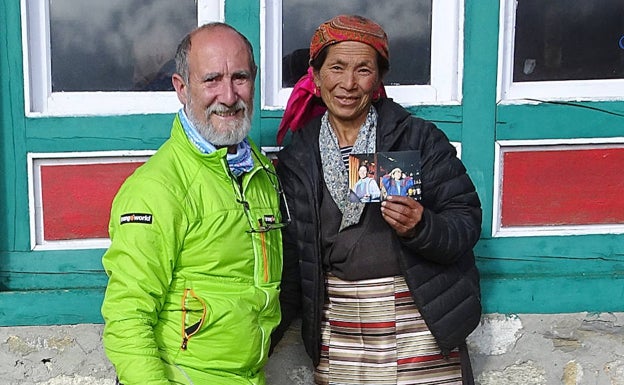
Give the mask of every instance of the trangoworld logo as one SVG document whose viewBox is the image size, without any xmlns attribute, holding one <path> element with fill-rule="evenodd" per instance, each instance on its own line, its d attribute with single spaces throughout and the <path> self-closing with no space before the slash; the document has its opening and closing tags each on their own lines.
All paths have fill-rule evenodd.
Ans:
<svg viewBox="0 0 624 385">
<path fill-rule="evenodd" d="M 121 225 L 129 223 L 134 223 L 151 224 L 152 222 L 152 218 L 153 218 L 152 214 L 142 213 L 128 213 L 130 214 L 125 214 L 121 215 L 120 220 L 120 225 Z"/>
</svg>

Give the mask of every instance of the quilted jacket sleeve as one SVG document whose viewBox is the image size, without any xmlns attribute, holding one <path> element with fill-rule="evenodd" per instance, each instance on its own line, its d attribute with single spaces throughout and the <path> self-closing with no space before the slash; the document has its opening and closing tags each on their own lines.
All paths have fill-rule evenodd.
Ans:
<svg viewBox="0 0 624 385">
<path fill-rule="evenodd" d="M 299 255 L 297 245 L 297 230 L 298 222 L 294 220 L 291 224 L 282 230 L 283 238 L 283 267 L 280 296 L 280 305 L 282 318 L 278 328 L 272 333 L 271 345 L 272 349 L 277 345 L 292 322 L 299 315 L 301 300 L 301 284 L 299 259 Z M 298 177 L 292 173 L 291 169 L 284 167 L 284 162 L 278 162 L 276 169 L 280 178 L 286 197 L 291 197 L 295 196 L 293 181 Z M 296 201 L 291 199 L 289 206 L 290 216 L 297 219 L 299 216 L 298 212 L 299 208 L 294 204 Z M 282 207 L 283 212 L 286 207 Z"/>
<path fill-rule="evenodd" d="M 455 150 L 444 134 L 431 123 L 420 120 L 415 120 L 420 126 L 408 132 L 418 132 L 417 147 L 421 152 L 422 203 L 425 209 L 422 220 L 417 226 L 414 238 L 401 240 L 408 252 L 403 254 L 400 262 L 413 298 L 444 355 L 452 349 L 465 343 L 465 339 L 479 323 L 481 312 L 479 276 L 472 249 L 480 237 L 481 217 L 480 202 L 475 189 L 461 161 L 457 158 Z"/>
<path fill-rule="evenodd" d="M 422 220 L 417 227 L 416 236 L 408 240 L 404 238 L 404 244 L 419 256 L 436 263 L 447 264 L 454 263 L 473 248 L 480 236 L 481 224 L 481 204 L 474 186 L 461 161 L 457 158 L 455 149 L 449 142 L 444 133 L 427 121 L 420 144 L 421 154 L 421 169 L 423 198 L 422 203 L 425 208 Z"/>
</svg>

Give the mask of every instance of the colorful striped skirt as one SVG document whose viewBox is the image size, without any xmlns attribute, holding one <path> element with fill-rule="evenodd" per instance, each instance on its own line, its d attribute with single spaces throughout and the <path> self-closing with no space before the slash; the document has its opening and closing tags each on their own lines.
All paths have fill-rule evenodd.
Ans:
<svg viewBox="0 0 624 385">
<path fill-rule="evenodd" d="M 320 384 L 375 384 L 462 385 L 460 354 L 457 350 L 452 351 L 448 359 L 442 356 L 435 340 L 426 325 L 414 303 L 403 277 L 393 277 L 355 281 L 344 281 L 334 276 L 329 276 L 326 281 L 328 300 L 324 308 L 322 328 L 322 343 L 321 360 L 315 371 L 315 383 Z"/>
</svg>

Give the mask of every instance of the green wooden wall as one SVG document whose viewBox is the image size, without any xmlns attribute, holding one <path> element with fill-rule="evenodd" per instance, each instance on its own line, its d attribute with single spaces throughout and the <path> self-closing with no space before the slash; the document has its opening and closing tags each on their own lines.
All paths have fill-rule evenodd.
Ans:
<svg viewBox="0 0 624 385">
<path fill-rule="evenodd" d="M 591 235 L 491 238 L 495 150 L 495 140 L 566 138 L 624 137 L 624 102 L 522 105 L 496 105 L 499 5 L 497 0 L 467 0 L 465 4 L 465 22 L 463 100 L 460 106 L 425 106 L 410 108 L 413 113 L 436 122 L 452 140 L 462 142 L 462 157 L 479 191 L 484 211 L 482 238 L 476 248 L 482 278 L 484 309 L 486 313 L 559 313 L 584 311 L 599 312 L 624 310 L 624 235 Z M 99 117 L 26 118 L 24 113 L 23 75 L 19 0 L 11 0 L 0 3 L 0 325 L 64 324 L 102 322 L 99 310 L 106 280 L 100 261 L 104 249 L 44 251 L 30 251 L 26 156 L 28 152 L 36 152 L 156 149 L 169 135 L 172 114 L 164 114 Z M 226 1 L 225 18 L 251 39 L 258 62 L 260 41 L 259 1 Z M 282 111 L 260 111 L 260 86 L 257 82 L 253 138 L 262 145 L 273 145 Z"/>
</svg>

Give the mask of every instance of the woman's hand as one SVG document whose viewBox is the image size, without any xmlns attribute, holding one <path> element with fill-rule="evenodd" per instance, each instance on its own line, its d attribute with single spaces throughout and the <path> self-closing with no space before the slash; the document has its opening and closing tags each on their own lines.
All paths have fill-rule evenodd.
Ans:
<svg viewBox="0 0 624 385">
<path fill-rule="evenodd" d="M 382 216 L 387 223 L 396 231 L 399 236 L 408 238 L 415 236 L 415 226 L 421 221 L 424 208 L 421 204 L 412 198 L 403 196 L 393 195 L 389 195 L 381 205 L 381 210 Z"/>
</svg>

